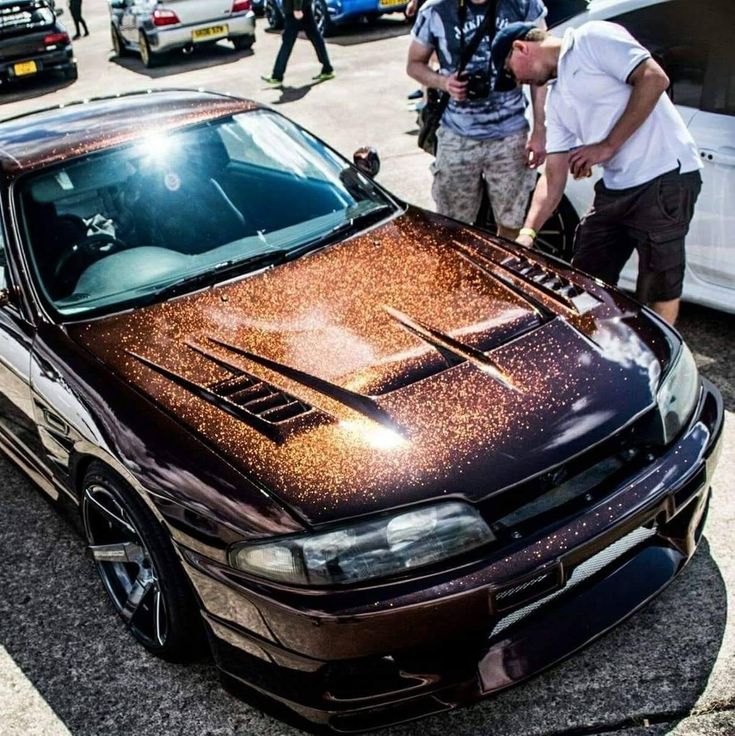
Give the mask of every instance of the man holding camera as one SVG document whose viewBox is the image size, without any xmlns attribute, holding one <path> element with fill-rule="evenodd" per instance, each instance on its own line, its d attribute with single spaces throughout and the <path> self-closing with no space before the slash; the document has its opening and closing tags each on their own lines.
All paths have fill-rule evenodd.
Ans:
<svg viewBox="0 0 735 736">
<path fill-rule="evenodd" d="M 406 72 L 423 85 L 447 92 L 451 96 L 437 134 L 437 154 L 431 168 L 433 175 L 432 196 L 440 213 L 471 224 L 476 221 L 485 185 L 499 235 L 514 240 L 523 222 L 529 195 L 536 181 L 536 169 L 545 159 L 544 88 L 532 85 L 533 129 L 529 137 L 525 112 L 526 102 L 521 89 L 514 84 L 507 89 L 499 89 L 495 84 L 491 55 L 492 40 L 498 30 L 512 22 L 525 21 L 544 29 L 547 10 L 541 0 L 428 0 L 419 11 L 413 30 Z M 477 49 L 461 73 L 458 69 L 461 57 L 477 32 L 485 33 Z M 441 68 L 437 73 L 430 68 L 429 60 L 435 51 Z M 494 13 L 494 18 L 485 23 L 487 13 Z"/>
</svg>

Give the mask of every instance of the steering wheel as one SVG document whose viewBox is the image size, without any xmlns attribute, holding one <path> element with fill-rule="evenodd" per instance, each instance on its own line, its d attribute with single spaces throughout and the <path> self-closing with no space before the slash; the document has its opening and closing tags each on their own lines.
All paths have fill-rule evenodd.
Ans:
<svg viewBox="0 0 735 736">
<path fill-rule="evenodd" d="M 127 248 L 126 244 L 110 234 L 103 232 L 98 232 L 85 237 L 71 248 L 65 251 L 59 259 L 54 270 L 54 277 L 57 287 L 62 285 L 72 287 L 83 268 L 101 258 Z M 74 260 L 81 263 L 74 264 Z"/>
</svg>

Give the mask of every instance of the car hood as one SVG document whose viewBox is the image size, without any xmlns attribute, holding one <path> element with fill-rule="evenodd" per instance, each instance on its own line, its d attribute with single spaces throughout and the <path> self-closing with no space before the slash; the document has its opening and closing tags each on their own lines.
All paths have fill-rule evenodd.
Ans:
<svg viewBox="0 0 735 736">
<path fill-rule="evenodd" d="M 475 502 L 555 465 L 612 434 L 653 403 L 661 364 L 618 306 L 590 279 L 588 288 L 577 287 L 548 264 L 445 219 L 414 210 L 370 232 L 280 266 L 168 302 L 69 327 L 70 336 L 96 356 L 311 525 L 436 498 L 463 497 Z"/>
</svg>

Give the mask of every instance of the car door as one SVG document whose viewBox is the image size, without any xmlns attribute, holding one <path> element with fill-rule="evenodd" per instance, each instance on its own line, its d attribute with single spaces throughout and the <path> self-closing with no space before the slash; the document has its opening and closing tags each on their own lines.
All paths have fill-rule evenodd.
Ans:
<svg viewBox="0 0 735 736">
<path fill-rule="evenodd" d="M 735 231 L 735 181 L 735 44 L 726 23 L 713 23 L 710 28 L 700 110 L 692 118 L 689 127 L 698 147 L 704 165 L 702 191 L 696 206 L 696 214 L 687 241 L 687 256 L 690 269 L 702 280 L 719 287 L 735 290 L 735 241 L 732 236 Z M 726 15 L 726 0 L 702 0 L 704 11 L 721 20 L 732 16 Z"/>
<path fill-rule="evenodd" d="M 121 32 L 127 43 L 135 44 L 138 42 L 138 28 L 143 16 L 147 11 L 148 3 L 143 0 L 127 0 L 125 7 L 124 7 L 121 19 Z"/>
<path fill-rule="evenodd" d="M 6 261 L 5 239 L 0 228 L 0 443 L 5 451 L 18 462 L 45 488 L 56 495 L 50 482 L 50 475 L 44 462 L 46 452 L 41 442 L 36 422 L 30 384 L 31 355 L 35 331 L 34 326 L 24 318 L 15 298 Z"/>
</svg>

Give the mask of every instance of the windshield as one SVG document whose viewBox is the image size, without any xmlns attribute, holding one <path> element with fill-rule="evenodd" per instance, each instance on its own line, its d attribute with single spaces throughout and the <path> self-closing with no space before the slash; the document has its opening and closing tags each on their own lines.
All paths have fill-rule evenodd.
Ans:
<svg viewBox="0 0 735 736">
<path fill-rule="evenodd" d="M 302 129 L 273 112 L 257 110 L 193 127 L 151 136 L 127 146 L 83 157 L 20 180 L 17 194 L 31 261 L 42 296 L 64 317 L 97 314 L 162 299 L 219 278 L 295 257 L 334 238 L 349 235 L 391 214 L 396 208 L 373 182 Z"/>
<path fill-rule="evenodd" d="M 30 2 L 21 2 L 0 5 L 0 38 L 17 34 L 32 30 L 42 29 L 53 24 L 55 19 L 54 13 L 45 2 L 34 0 Z"/>
</svg>

